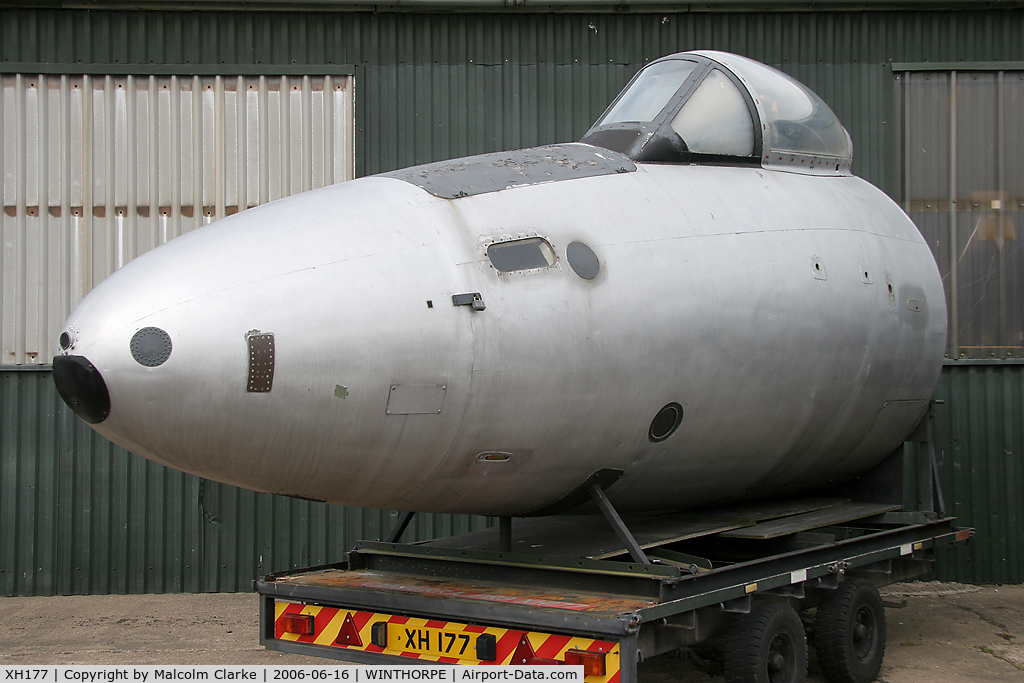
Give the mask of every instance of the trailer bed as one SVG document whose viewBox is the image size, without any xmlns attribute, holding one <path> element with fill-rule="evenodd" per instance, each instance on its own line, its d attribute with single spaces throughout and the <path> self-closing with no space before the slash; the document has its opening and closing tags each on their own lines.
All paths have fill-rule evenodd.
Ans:
<svg viewBox="0 0 1024 683">
<path fill-rule="evenodd" d="M 735 616 L 749 613 L 758 600 L 771 599 L 807 608 L 851 578 L 866 579 L 878 586 L 931 572 L 936 548 L 969 539 L 971 530 L 954 527 L 953 520 L 922 512 L 899 512 L 897 506 L 819 498 L 706 511 L 699 514 L 645 515 L 624 518 L 653 563 L 630 562 L 627 551 L 600 515 L 517 520 L 511 552 L 496 552 L 497 529 L 419 544 L 360 542 L 343 562 L 322 567 L 272 574 L 254 584 L 261 597 L 261 644 L 273 649 L 364 663 L 444 663 L 448 664 L 571 663 L 601 655 L 601 674 L 587 674 L 588 683 L 633 682 L 640 659 L 695 644 L 724 631 Z"/>
</svg>

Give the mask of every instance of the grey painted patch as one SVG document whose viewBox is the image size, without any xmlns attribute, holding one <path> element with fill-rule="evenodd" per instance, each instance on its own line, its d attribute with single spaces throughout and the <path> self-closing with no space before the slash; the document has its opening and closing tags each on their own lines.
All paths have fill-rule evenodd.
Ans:
<svg viewBox="0 0 1024 683">
<path fill-rule="evenodd" d="M 334 392 L 334 396 L 341 399 L 345 399 L 349 394 L 348 388 L 340 385 L 336 385 Z"/>
<path fill-rule="evenodd" d="M 513 187 L 635 171 L 636 165 L 624 155 L 602 148 L 580 143 L 569 143 L 507 152 L 493 153 L 417 166 L 380 175 L 410 182 L 440 198 L 453 199 L 507 189 Z"/>
<path fill-rule="evenodd" d="M 391 385 L 386 412 L 389 415 L 430 414 L 439 414 L 442 409 L 446 392 L 446 385 Z"/>
<path fill-rule="evenodd" d="M 166 362 L 172 352 L 172 343 L 168 333 L 160 328 L 152 327 L 146 327 L 137 331 L 130 341 L 130 348 L 133 358 L 140 364 L 147 367 L 156 367 Z"/>
<path fill-rule="evenodd" d="M 922 332 L 927 326 L 930 318 L 924 291 L 921 287 L 913 285 L 900 286 L 898 298 L 906 301 L 906 313 L 901 313 L 900 317 L 902 321 L 910 325 L 911 329 Z"/>
<path fill-rule="evenodd" d="M 600 266 L 599 261 L 594 251 L 587 245 L 581 242 L 571 242 L 566 249 L 566 258 L 574 272 L 582 278 L 589 280 L 596 278 L 600 270 Z"/>
</svg>

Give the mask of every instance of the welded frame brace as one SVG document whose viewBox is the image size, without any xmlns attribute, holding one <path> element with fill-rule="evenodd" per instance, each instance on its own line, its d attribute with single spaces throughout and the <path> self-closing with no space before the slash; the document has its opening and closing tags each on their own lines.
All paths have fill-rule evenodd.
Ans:
<svg viewBox="0 0 1024 683">
<path fill-rule="evenodd" d="M 398 543 L 402 535 L 409 525 L 415 514 L 413 511 L 405 511 L 401 513 L 399 518 L 387 537 L 386 542 L 391 543 Z M 507 552 L 511 551 L 512 525 L 512 518 L 504 516 L 499 518 L 499 550 L 503 552 Z"/>
<path fill-rule="evenodd" d="M 648 565 L 652 563 L 610 502 L 600 484 L 595 484 L 588 489 L 620 541 L 624 544 L 633 560 L 638 563 Z M 510 552 L 512 545 L 512 517 L 502 516 L 499 520 L 499 552 Z M 386 539 L 387 543 L 398 543 L 400 538 L 407 528 L 416 512 L 411 511 L 406 511 L 402 513 Z"/>
<path fill-rule="evenodd" d="M 402 535 L 406 530 L 415 514 L 413 511 L 403 511 L 398 520 L 387 537 L 386 542 L 391 543 L 397 543 Z"/>
<path fill-rule="evenodd" d="M 594 484 L 590 489 L 591 494 L 597 503 L 603 514 L 620 540 L 626 547 L 633 560 L 638 563 L 648 565 L 652 563 L 610 502 L 600 484 Z"/>
</svg>

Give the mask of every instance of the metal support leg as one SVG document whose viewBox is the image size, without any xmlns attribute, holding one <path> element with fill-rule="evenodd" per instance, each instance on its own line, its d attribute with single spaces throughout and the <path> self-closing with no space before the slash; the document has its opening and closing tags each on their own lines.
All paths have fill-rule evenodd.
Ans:
<svg viewBox="0 0 1024 683">
<path fill-rule="evenodd" d="M 610 502 L 600 485 L 595 485 L 589 490 L 620 540 L 626 547 L 635 562 L 648 565 L 652 563 L 647 557 Z"/>
<path fill-rule="evenodd" d="M 940 480 L 937 460 L 933 437 L 933 406 L 944 404 L 943 400 L 933 400 L 921 422 L 906 441 L 915 445 L 914 455 L 917 495 L 919 510 L 926 513 L 936 513 L 942 517 L 945 513 L 945 503 Z"/>
<path fill-rule="evenodd" d="M 935 494 L 937 511 L 940 516 L 945 516 L 945 507 L 944 498 L 941 486 L 937 461 L 933 444 L 929 442 L 928 448 L 932 478 Z"/>
<path fill-rule="evenodd" d="M 510 552 L 512 548 L 512 517 L 499 517 L 499 552 Z"/>
<path fill-rule="evenodd" d="M 406 511 L 401 513 L 398 521 L 391 531 L 387 539 L 387 543 L 397 543 L 411 521 L 415 513 L 411 511 Z"/>
<path fill-rule="evenodd" d="M 930 406 L 925 418 L 926 423 L 926 449 L 928 460 L 929 474 L 928 479 L 931 486 L 929 493 L 934 495 L 934 510 L 941 516 L 945 515 L 945 503 L 940 481 L 937 460 L 934 444 L 933 435 L 933 416 L 931 406 Z M 934 403 L 942 403 L 940 400 Z"/>
<path fill-rule="evenodd" d="M 924 430 L 920 443 L 923 447 L 923 453 L 919 453 L 918 463 L 919 488 L 923 509 L 930 512 L 936 512 L 940 515 L 944 515 L 945 505 L 939 477 L 937 460 L 933 438 L 933 418 L 931 404 L 918 431 Z M 933 404 L 940 404 L 944 401 L 933 401 Z"/>
<path fill-rule="evenodd" d="M 916 473 L 917 494 L 919 502 L 919 510 L 923 512 L 934 512 L 934 503 L 933 486 L 931 468 L 929 460 L 929 451 L 928 444 L 924 443 L 918 445 L 916 452 Z"/>
</svg>

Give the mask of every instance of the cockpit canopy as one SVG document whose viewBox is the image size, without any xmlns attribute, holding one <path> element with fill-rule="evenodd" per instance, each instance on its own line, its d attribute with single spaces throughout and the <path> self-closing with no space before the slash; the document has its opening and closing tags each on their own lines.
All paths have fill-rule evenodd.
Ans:
<svg viewBox="0 0 1024 683">
<path fill-rule="evenodd" d="M 733 54 L 714 51 L 698 51 L 675 54 L 654 61 L 639 72 L 581 141 L 618 151 L 638 162 L 676 162 L 753 165 L 817 174 L 846 175 L 851 171 L 852 143 L 849 135 L 830 108 L 815 94 L 793 78 L 765 64 Z"/>
</svg>

